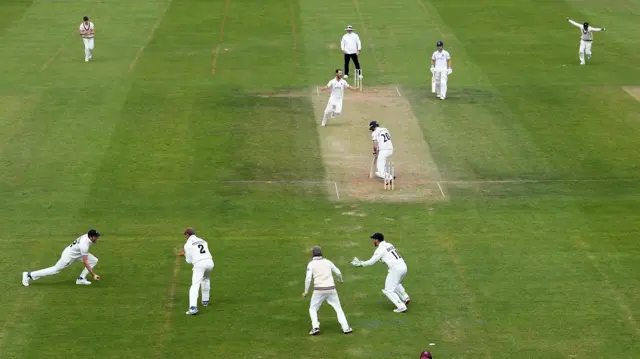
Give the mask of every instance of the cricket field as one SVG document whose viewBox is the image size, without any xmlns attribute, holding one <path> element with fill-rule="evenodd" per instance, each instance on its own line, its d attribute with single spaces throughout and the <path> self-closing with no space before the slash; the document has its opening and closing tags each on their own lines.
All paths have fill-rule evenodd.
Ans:
<svg viewBox="0 0 640 359">
<path fill-rule="evenodd" d="M 431 350 L 437 359 L 638 359 L 640 351 L 640 39 L 637 35 L 640 0 L 601 1 L 591 0 L 410 0 L 397 2 L 380 0 L 82 0 L 2 0 L 0 12 L 0 359 L 115 358 L 281 358 L 286 359 L 417 358 L 422 350 Z M 321 336 L 309 337 L 308 298 L 301 298 L 311 246 L 320 245 L 346 278 L 337 289 L 354 334 L 343 335 L 330 306 L 320 308 Z M 328 93 L 317 93 L 343 64 L 340 42 L 346 25 L 352 25 L 362 40 L 363 93 L 347 92 L 342 115 L 319 127 Z M 397 314 L 382 293 L 386 265 L 358 269 L 349 264 L 354 256 L 367 260 L 374 250 L 369 236 L 379 230 L 398 248 L 410 268 L 404 284 L 412 300 L 408 313 Z M 215 258 L 211 304 L 197 316 L 186 316 L 192 267 L 174 255 L 190 225 L 208 242 Z M 23 288 L 20 273 L 54 265 L 64 247 L 92 227 L 103 234 L 91 251 L 101 260 L 95 269 L 103 279 L 89 286 L 75 286 L 79 264 Z M 370 179 L 371 143 L 367 126 L 372 119 L 389 129 L 394 140 L 395 190 L 384 191 L 382 182 Z M 447 100 L 441 101 L 431 93 L 430 57 L 440 39 L 454 60 Z M 579 31 L 565 17 L 608 29 L 594 35 L 593 58 L 583 67 L 578 62 Z M 85 14 L 96 24 L 94 59 L 86 64 L 78 28 Z"/>
</svg>

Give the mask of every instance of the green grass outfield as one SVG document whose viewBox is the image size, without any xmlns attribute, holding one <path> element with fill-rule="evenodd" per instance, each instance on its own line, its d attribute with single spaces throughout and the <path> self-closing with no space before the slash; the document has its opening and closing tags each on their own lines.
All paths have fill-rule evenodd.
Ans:
<svg viewBox="0 0 640 359">
<path fill-rule="evenodd" d="M 431 349 L 437 358 L 529 359 L 640 358 L 640 103 L 622 88 L 640 86 L 640 41 L 636 32 L 640 0 L 602 1 L 467 0 L 347 1 L 165 0 L 37 1 L 1 0 L 0 8 L 0 358 L 417 358 L 420 350 Z M 398 191 L 379 200 L 360 201 L 329 169 L 323 144 L 328 133 L 344 140 L 361 122 L 364 157 L 369 158 L 366 125 L 372 118 L 388 124 L 399 117 L 370 118 L 378 108 L 366 105 L 375 90 L 397 88 L 430 153 L 414 154 L 434 160 L 437 175 L 423 180 L 444 188 L 420 200 L 393 201 L 409 183 L 400 177 L 410 169 L 398 166 Z M 363 40 L 364 93 L 346 97 L 345 115 L 320 132 L 314 87 L 326 83 L 343 60 L 338 45 L 346 24 L 352 24 Z M 321 308 L 322 336 L 309 337 L 308 299 L 301 298 L 309 248 L 318 243 L 343 272 L 346 281 L 338 290 L 354 334 L 344 337 L 329 306 Z M 210 244 L 216 263 L 212 284 L 212 305 L 195 317 L 185 316 L 192 268 L 174 257 L 185 226 L 194 226 Z M 354 268 L 348 264 L 352 256 L 367 257 L 374 251 L 367 236 L 381 230 L 405 257 L 410 271 L 404 283 L 413 300 L 408 314 L 398 316 L 382 294 L 386 266 Z M 92 226 L 104 234 L 94 249 L 102 282 L 83 288 L 73 284 L 80 265 L 22 288 L 19 273 L 53 265 L 63 248 Z M 441 38 L 455 61 L 448 101 L 437 101 L 430 91 L 429 56 Z M 593 60 L 583 67 L 577 65 L 578 31 L 565 21 L 566 16 L 608 29 L 595 35 Z M 96 23 L 95 60 L 86 65 L 77 27 L 85 13 Z M 395 136 L 397 151 L 418 143 Z M 339 200 L 326 189 L 334 182 L 343 193 Z M 344 176 L 364 177 L 368 175 L 354 170 Z M 358 154 L 343 153 L 345 162 Z M 389 126 L 392 134 L 407 130 Z"/>
</svg>

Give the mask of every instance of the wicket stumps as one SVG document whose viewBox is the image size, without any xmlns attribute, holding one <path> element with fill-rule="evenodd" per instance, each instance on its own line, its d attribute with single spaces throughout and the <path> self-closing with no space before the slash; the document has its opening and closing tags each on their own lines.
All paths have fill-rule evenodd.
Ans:
<svg viewBox="0 0 640 359">
<path fill-rule="evenodd" d="M 354 81 L 354 85 L 356 89 L 362 91 L 362 80 L 363 78 L 361 69 L 356 69 L 355 72 Z"/>
<path fill-rule="evenodd" d="M 387 190 L 393 190 L 395 185 L 395 169 L 393 163 L 389 161 L 389 162 L 386 163 L 385 168 L 385 176 L 387 176 L 384 181 L 384 189 Z"/>
</svg>

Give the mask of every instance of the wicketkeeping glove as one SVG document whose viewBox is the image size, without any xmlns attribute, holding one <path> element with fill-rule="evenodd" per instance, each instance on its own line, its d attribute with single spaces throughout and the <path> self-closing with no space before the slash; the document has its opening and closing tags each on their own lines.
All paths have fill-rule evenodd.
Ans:
<svg viewBox="0 0 640 359">
<path fill-rule="evenodd" d="M 354 266 L 358 267 L 362 266 L 362 262 L 356 257 L 354 257 L 353 261 L 350 263 Z"/>
</svg>

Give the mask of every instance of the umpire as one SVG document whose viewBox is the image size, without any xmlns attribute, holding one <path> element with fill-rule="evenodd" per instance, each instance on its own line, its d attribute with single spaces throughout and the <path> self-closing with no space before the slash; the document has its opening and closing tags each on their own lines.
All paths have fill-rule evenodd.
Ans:
<svg viewBox="0 0 640 359">
<path fill-rule="evenodd" d="M 342 37 L 341 48 L 344 54 L 344 79 L 348 78 L 349 72 L 349 68 L 350 60 L 353 60 L 356 70 L 360 70 L 360 64 L 358 59 L 361 49 L 361 42 L 359 36 L 353 32 L 353 28 L 350 24 L 346 28 L 347 33 Z M 357 73 L 360 71 L 356 71 Z"/>
</svg>

